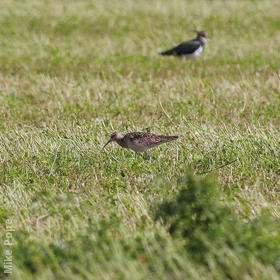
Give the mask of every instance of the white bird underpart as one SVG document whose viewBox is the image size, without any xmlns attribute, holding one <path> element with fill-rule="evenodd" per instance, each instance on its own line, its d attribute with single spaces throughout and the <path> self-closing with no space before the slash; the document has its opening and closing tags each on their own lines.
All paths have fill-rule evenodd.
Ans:
<svg viewBox="0 0 280 280">
<path fill-rule="evenodd" d="M 203 49 L 203 48 L 201 45 L 196 51 L 190 54 L 183 55 L 184 58 L 190 59 L 198 56 L 202 53 Z"/>
</svg>

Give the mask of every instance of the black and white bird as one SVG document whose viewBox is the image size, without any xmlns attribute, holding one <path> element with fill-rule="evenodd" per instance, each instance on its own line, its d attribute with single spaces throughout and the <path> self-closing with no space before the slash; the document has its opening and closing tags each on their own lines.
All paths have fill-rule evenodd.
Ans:
<svg viewBox="0 0 280 280">
<path fill-rule="evenodd" d="M 180 57 L 189 58 L 193 58 L 198 56 L 201 54 L 208 39 L 209 38 L 207 33 L 203 31 L 197 31 L 197 36 L 195 39 L 184 42 L 173 48 L 168 50 L 161 53 L 159 54 L 164 55 L 172 55 Z"/>
</svg>

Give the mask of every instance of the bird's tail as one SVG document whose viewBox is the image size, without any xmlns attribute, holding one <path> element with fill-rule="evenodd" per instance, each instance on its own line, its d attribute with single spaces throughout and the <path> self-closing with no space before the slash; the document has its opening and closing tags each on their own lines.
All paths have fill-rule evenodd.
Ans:
<svg viewBox="0 0 280 280">
<path fill-rule="evenodd" d="M 176 140 L 180 137 L 176 136 L 165 136 L 161 135 L 159 140 L 153 143 L 152 145 L 153 146 L 151 147 L 156 146 L 172 141 Z"/>
<path fill-rule="evenodd" d="M 176 140 L 180 137 L 178 136 L 169 136 L 169 137 L 171 141 Z"/>
<path fill-rule="evenodd" d="M 168 51 L 161 52 L 160 55 L 172 55 L 173 54 L 173 50 L 166 50 Z"/>
<path fill-rule="evenodd" d="M 177 136 L 166 136 L 165 135 L 164 142 L 168 142 L 176 140 L 180 137 Z"/>
</svg>

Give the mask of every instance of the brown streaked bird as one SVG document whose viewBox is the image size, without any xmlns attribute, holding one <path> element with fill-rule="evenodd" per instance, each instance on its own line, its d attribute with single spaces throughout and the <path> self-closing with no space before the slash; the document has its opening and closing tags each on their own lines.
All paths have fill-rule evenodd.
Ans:
<svg viewBox="0 0 280 280">
<path fill-rule="evenodd" d="M 156 135 L 151 133 L 145 132 L 134 132 L 128 133 L 124 136 L 122 136 L 122 134 L 118 132 L 113 132 L 115 133 L 112 133 L 109 141 L 105 144 L 103 148 L 104 148 L 111 142 L 116 142 L 122 147 L 126 148 L 131 149 L 135 152 L 135 157 L 137 152 L 144 152 L 149 158 L 150 163 L 151 161 L 151 155 L 149 151 L 148 150 L 154 147 L 162 144 L 168 142 L 178 139 L 178 136 L 170 136 Z"/>
</svg>

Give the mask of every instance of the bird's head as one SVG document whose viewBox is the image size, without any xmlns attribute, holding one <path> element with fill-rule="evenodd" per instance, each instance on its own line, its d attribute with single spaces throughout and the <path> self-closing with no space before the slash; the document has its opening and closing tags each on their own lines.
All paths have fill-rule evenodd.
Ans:
<svg viewBox="0 0 280 280">
<path fill-rule="evenodd" d="M 206 43 L 208 41 L 209 37 L 207 32 L 201 31 L 196 31 L 197 33 L 197 39 L 203 42 L 204 43 Z"/>
<path fill-rule="evenodd" d="M 118 132 L 113 132 L 111 135 L 110 140 L 105 144 L 103 148 L 104 148 L 111 142 L 113 142 L 123 138 L 122 134 Z"/>
</svg>

